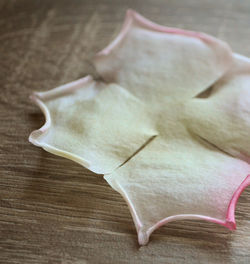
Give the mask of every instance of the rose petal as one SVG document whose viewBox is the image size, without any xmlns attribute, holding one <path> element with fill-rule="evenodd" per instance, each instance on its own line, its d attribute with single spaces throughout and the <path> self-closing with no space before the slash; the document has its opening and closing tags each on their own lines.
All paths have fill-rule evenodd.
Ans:
<svg viewBox="0 0 250 264">
<path fill-rule="evenodd" d="M 46 118 L 46 124 L 40 129 L 33 132 L 30 136 L 30 141 L 34 144 L 42 147 L 46 150 L 53 153 L 73 160 L 79 163 L 97 173 L 109 173 L 119 166 L 156 133 L 153 128 L 149 113 L 143 104 L 136 98 L 121 87 L 117 85 L 107 85 L 93 81 L 92 77 L 87 77 L 60 87 L 47 92 L 33 94 L 33 100 L 38 104 L 45 114 Z"/>
<path fill-rule="evenodd" d="M 165 96 L 178 97 L 192 97 L 201 92 L 218 80 L 228 69 L 232 61 L 232 55 L 230 49 L 226 43 L 205 34 L 160 26 L 150 21 L 133 11 L 129 10 L 126 17 L 122 30 L 115 40 L 106 48 L 98 54 L 95 59 L 95 63 L 97 70 L 104 79 L 108 82 L 116 82 L 130 91 L 135 95 L 143 100 L 158 102 L 160 96 L 164 98 Z"/>
<path fill-rule="evenodd" d="M 154 230 L 162 225 L 172 221 L 183 219 L 201 219 L 217 223 L 225 226 L 231 229 L 235 228 L 234 212 L 229 211 L 230 202 L 235 192 L 250 173 L 250 168 L 249 164 L 237 159 L 230 157 L 214 148 L 205 142 L 190 138 L 187 135 L 186 140 L 170 141 L 157 137 L 140 152 L 127 163 L 111 174 L 105 176 L 105 178 L 111 186 L 121 194 L 127 202 L 137 229 L 139 242 L 142 246 L 147 243 L 150 235 Z M 250 178 L 247 183 L 250 184 Z"/>
<path fill-rule="evenodd" d="M 233 156 L 240 158 L 250 163 L 250 59 L 239 55 L 234 55 L 234 65 L 228 73 L 217 83 L 213 87 L 212 93 L 208 98 L 202 99 L 193 99 L 187 104 L 186 111 L 188 114 L 188 125 L 192 131 L 219 148 Z"/>
<path fill-rule="evenodd" d="M 102 173 L 113 188 L 122 194 L 129 206 L 138 232 L 139 244 L 146 244 L 150 234 L 158 227 L 170 221 L 181 219 L 203 219 L 223 225 L 231 229 L 235 229 L 234 209 L 239 195 L 250 183 L 250 175 L 249 155 L 250 151 L 249 134 L 250 123 L 249 112 L 249 63 L 248 59 L 232 54 L 227 44 L 205 34 L 164 27 L 154 24 L 133 11 L 129 10 L 123 29 L 117 38 L 95 58 L 96 67 L 106 81 L 119 84 L 106 84 L 93 81 L 90 76 L 44 93 L 36 93 L 32 98 L 40 107 L 47 118 L 44 126 L 31 134 L 30 141 L 52 153 L 69 158 L 97 173 Z M 203 96 L 211 91 L 211 96 Z M 214 84 L 214 89 L 209 88 Z"/>
</svg>

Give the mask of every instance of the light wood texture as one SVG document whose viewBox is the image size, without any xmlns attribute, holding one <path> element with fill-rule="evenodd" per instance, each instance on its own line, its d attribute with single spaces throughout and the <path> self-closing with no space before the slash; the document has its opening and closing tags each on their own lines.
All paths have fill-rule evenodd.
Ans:
<svg viewBox="0 0 250 264">
<path fill-rule="evenodd" d="M 234 51 L 250 57 L 250 0 L 192 0 L 188 1 L 166 0 L 135 0 L 131 1 L 113 0 L 53 0 L 0 0 L 0 176 L 0 263 L 46 264 L 123 263 L 238 263 L 250 263 L 250 188 L 244 192 L 238 202 L 236 214 L 238 229 L 233 233 L 220 226 L 202 221 L 183 221 L 171 223 L 155 232 L 148 246 L 138 248 L 135 228 L 126 205 L 121 196 L 110 188 L 101 175 L 97 175 L 70 161 L 50 154 L 28 143 L 28 133 L 44 124 L 43 116 L 37 107 L 31 104 L 27 96 L 33 91 L 44 91 L 89 74 L 97 75 L 90 61 L 93 55 L 107 45 L 120 29 L 127 7 L 133 8 L 152 20 L 165 25 L 209 33 L 229 42 Z"/>
</svg>

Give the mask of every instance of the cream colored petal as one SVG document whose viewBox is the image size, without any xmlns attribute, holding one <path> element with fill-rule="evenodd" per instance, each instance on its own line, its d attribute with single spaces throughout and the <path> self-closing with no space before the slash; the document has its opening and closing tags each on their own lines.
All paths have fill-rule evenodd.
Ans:
<svg viewBox="0 0 250 264">
<path fill-rule="evenodd" d="M 235 227 L 234 217 L 230 216 L 228 209 L 234 193 L 250 172 L 250 166 L 244 162 L 221 153 L 212 147 L 196 140 L 188 139 L 184 141 L 167 141 L 156 137 L 144 150 L 134 157 L 126 164 L 109 175 L 104 177 L 114 189 L 121 193 L 127 202 L 133 217 L 137 230 L 139 243 L 142 245 L 147 243 L 150 235 L 156 228 L 168 222 L 183 219 L 202 219 L 221 224 L 231 229 Z"/>
<path fill-rule="evenodd" d="M 186 111 L 188 118 L 187 124 L 192 131 L 206 140 L 210 142 L 231 155 L 249 162 L 250 164 L 250 59 L 244 57 L 239 55 L 235 55 L 234 62 L 234 66 L 228 74 L 223 78 L 213 87 L 212 94 L 207 98 L 202 99 L 198 98 L 192 100 L 187 104 Z"/>
<path fill-rule="evenodd" d="M 109 173 L 119 166 L 153 136 L 156 135 L 150 115 L 144 105 L 136 98 L 121 87 L 115 84 L 107 85 L 93 81 L 92 77 L 88 77 L 44 93 L 37 93 L 33 96 L 33 100 L 39 105 L 45 114 L 47 121 L 44 127 L 32 133 L 29 140 L 36 145 L 40 146 L 50 152 L 73 160 L 79 163 L 97 173 Z"/>
<path fill-rule="evenodd" d="M 235 228 L 234 210 L 237 199 L 244 188 L 250 184 L 250 166 L 247 162 L 250 154 L 249 134 L 250 130 L 249 107 L 249 60 L 235 54 L 234 60 L 228 45 L 205 34 L 164 27 L 154 24 L 133 11 L 129 10 L 123 29 L 117 38 L 105 49 L 97 55 L 95 62 L 97 69 L 106 81 L 118 84 L 107 84 L 94 81 L 90 76 L 47 92 L 35 93 L 32 97 L 47 117 L 44 126 L 31 134 L 30 141 L 34 144 L 42 147 L 48 151 L 75 161 L 95 172 L 105 174 L 105 178 L 115 190 L 121 193 L 129 205 L 138 233 L 139 243 L 146 244 L 150 234 L 158 227 L 168 222 L 180 219 L 203 219 L 221 224 L 231 229 Z M 212 95 L 202 99 L 200 93 L 215 83 Z"/>
<path fill-rule="evenodd" d="M 125 22 L 122 31 L 110 45 L 96 56 L 95 63 L 97 70 L 104 79 L 109 82 L 116 82 L 127 89 L 140 98 L 159 104 L 159 98 L 170 97 L 192 97 L 199 93 L 211 85 L 227 71 L 230 66 L 232 59 L 232 55 L 230 49 L 226 43 L 205 34 L 160 26 L 146 19 L 135 12 L 130 10 L 127 14 Z"/>
</svg>

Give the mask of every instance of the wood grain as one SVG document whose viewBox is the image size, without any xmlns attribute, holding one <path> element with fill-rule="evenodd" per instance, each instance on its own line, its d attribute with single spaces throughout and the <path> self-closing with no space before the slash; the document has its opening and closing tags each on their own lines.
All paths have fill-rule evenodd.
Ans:
<svg viewBox="0 0 250 264">
<path fill-rule="evenodd" d="M 192 0 L 188 1 L 164 0 L 135 0 L 131 1 L 85 0 L 53 0 L 0 0 L 0 165 L 0 263 L 50 264 L 120 263 L 250 263 L 250 188 L 244 192 L 238 202 L 236 214 L 238 228 L 234 233 L 214 224 L 201 221 L 183 221 L 171 223 L 154 233 L 148 246 L 138 248 L 135 229 L 127 207 L 121 197 L 108 186 L 101 175 L 97 175 L 70 161 L 50 154 L 31 145 L 27 139 L 30 132 L 43 124 L 44 120 L 38 108 L 30 103 L 28 96 L 34 90 L 46 90 L 89 74 L 97 76 L 91 62 L 93 55 L 107 45 L 119 30 L 127 7 L 133 8 L 152 20 L 165 25 L 206 32 L 229 42 L 234 51 L 250 57 L 250 2 L 245 0 Z"/>
</svg>

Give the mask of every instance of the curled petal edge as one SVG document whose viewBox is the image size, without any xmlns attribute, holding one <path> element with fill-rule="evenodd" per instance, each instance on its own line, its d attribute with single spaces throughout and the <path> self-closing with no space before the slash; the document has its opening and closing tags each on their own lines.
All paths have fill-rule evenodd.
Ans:
<svg viewBox="0 0 250 264">
<path fill-rule="evenodd" d="M 62 157 L 67 158 L 78 163 L 79 164 L 89 169 L 91 166 L 90 162 L 71 153 L 66 152 L 59 149 L 38 141 L 38 137 L 46 134 L 51 126 L 52 120 L 51 122 L 51 117 L 47 107 L 42 100 L 46 100 L 47 98 L 51 98 L 55 97 L 59 95 L 64 95 L 72 92 L 78 89 L 83 85 L 93 81 L 92 76 L 88 75 L 88 76 L 66 84 L 53 89 L 46 92 L 36 92 L 31 95 L 30 98 L 42 111 L 45 117 L 45 122 L 43 126 L 39 129 L 32 132 L 29 137 L 29 142 L 44 149 L 49 152 Z"/>
<path fill-rule="evenodd" d="M 134 22 L 138 23 L 141 27 L 150 30 L 157 32 L 183 35 L 189 37 L 198 38 L 203 41 L 207 43 L 211 43 L 215 44 L 219 41 L 216 38 L 206 34 L 200 32 L 196 32 L 187 30 L 183 30 L 178 28 L 162 26 L 147 19 L 135 11 L 131 9 L 128 9 L 126 13 L 125 21 L 124 22 L 122 28 L 120 32 L 112 42 L 102 50 L 98 52 L 95 56 L 95 60 L 98 60 L 98 57 L 101 57 L 109 55 L 112 50 L 118 46 L 120 42 L 124 39 L 127 34 L 132 26 Z M 230 46 L 226 45 L 229 50 L 231 51 Z M 226 44 L 225 42 L 222 43 Z"/>
<path fill-rule="evenodd" d="M 207 216 L 194 214 L 184 214 L 174 215 L 163 219 L 158 222 L 150 228 L 145 230 L 136 212 L 136 210 L 131 201 L 122 187 L 117 183 L 115 183 L 109 179 L 108 175 L 104 177 L 108 183 L 115 189 L 118 190 L 127 203 L 137 230 L 138 237 L 138 241 L 140 245 L 145 245 L 149 242 L 149 238 L 152 233 L 157 229 L 162 226 L 170 222 L 181 220 L 186 220 L 190 219 L 197 220 L 203 220 L 221 225 L 231 230 L 236 230 L 235 211 L 237 202 L 240 196 L 244 189 L 250 186 L 250 174 L 245 179 L 239 186 L 233 195 L 228 206 L 226 217 L 225 221 Z"/>
<path fill-rule="evenodd" d="M 186 219 L 193 219 L 204 220 L 222 225 L 231 230 L 236 229 L 235 212 L 236 205 L 239 197 L 246 187 L 250 185 L 250 175 L 247 176 L 234 193 L 229 204 L 225 221 L 207 216 L 191 214 L 181 214 L 168 217 L 161 220 L 147 230 L 144 229 L 141 222 L 131 201 L 121 186 L 116 183 L 115 184 L 108 179 L 108 174 L 105 178 L 112 187 L 117 190 L 117 188 L 126 201 L 128 205 L 136 227 L 138 235 L 138 241 L 140 245 L 144 245 L 148 243 L 150 235 L 158 228 L 169 222 Z M 29 141 L 36 146 L 40 146 L 46 150 L 57 155 L 70 159 L 88 168 L 90 167 L 89 162 L 83 159 L 68 153 L 60 151 L 59 149 L 41 143 L 37 141 L 38 137 L 47 132 L 51 125 L 51 118 L 47 108 L 41 99 L 45 99 L 49 96 L 55 96 L 62 93 L 62 94 L 69 93 L 77 89 L 81 85 L 93 80 L 91 76 L 86 76 L 86 77 L 59 87 L 44 93 L 35 93 L 30 96 L 31 100 L 40 107 L 45 116 L 45 124 L 39 129 L 32 132 L 29 137 Z M 148 29 L 159 32 L 177 34 L 198 38 L 207 43 L 215 43 L 217 39 L 203 33 L 183 30 L 175 28 L 165 27 L 152 22 L 132 10 L 127 10 L 126 18 L 121 31 L 118 35 L 108 46 L 98 53 L 96 55 L 95 60 L 100 56 L 106 56 L 119 44 L 126 35 L 135 20 L 141 26 Z"/>
</svg>

